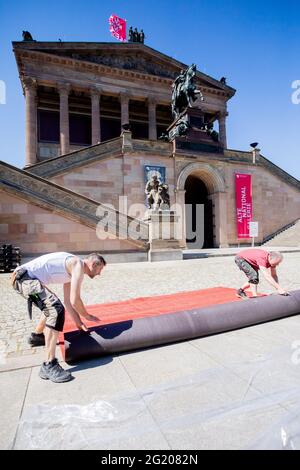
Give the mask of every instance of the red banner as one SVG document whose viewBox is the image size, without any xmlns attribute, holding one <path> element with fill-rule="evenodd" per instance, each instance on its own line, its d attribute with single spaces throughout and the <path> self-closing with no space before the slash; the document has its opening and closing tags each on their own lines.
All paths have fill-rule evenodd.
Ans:
<svg viewBox="0 0 300 470">
<path fill-rule="evenodd" d="M 250 238 L 249 226 L 249 222 L 251 222 L 253 217 L 252 194 L 252 179 L 251 175 L 245 174 L 235 174 L 236 192 L 236 203 L 237 225 L 237 229 L 238 239 Z"/>
<path fill-rule="evenodd" d="M 111 15 L 109 18 L 110 31 L 112 35 L 121 41 L 126 41 L 126 20 L 122 19 L 119 17 L 115 15 Z"/>
</svg>

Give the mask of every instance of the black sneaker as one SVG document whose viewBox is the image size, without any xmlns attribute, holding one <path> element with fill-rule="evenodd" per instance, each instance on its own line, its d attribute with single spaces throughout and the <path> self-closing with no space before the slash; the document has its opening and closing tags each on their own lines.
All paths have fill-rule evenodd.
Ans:
<svg viewBox="0 0 300 470">
<path fill-rule="evenodd" d="M 41 346 L 45 346 L 45 338 L 44 333 L 38 334 L 32 332 L 29 338 L 28 339 L 28 343 L 33 347 Z"/>
<path fill-rule="evenodd" d="M 44 362 L 41 367 L 39 374 L 40 377 L 45 380 L 50 380 L 56 383 L 60 383 L 67 382 L 73 379 L 74 378 L 71 374 L 71 373 L 63 369 L 58 362 L 59 361 L 55 358 L 50 362 L 46 363 Z"/>
<path fill-rule="evenodd" d="M 242 289 L 238 289 L 236 292 L 236 296 L 244 300 L 248 299 L 247 295 L 246 294 Z"/>
</svg>

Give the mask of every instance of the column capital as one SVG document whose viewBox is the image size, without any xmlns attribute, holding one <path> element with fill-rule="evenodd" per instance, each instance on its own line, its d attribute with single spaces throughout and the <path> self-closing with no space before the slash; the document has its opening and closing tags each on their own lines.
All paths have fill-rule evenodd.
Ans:
<svg viewBox="0 0 300 470">
<path fill-rule="evenodd" d="M 35 91 L 37 88 L 37 80 L 32 77 L 28 76 L 24 76 L 26 77 L 23 77 L 23 81 L 25 89 L 26 90 Z"/>
<path fill-rule="evenodd" d="M 57 88 L 60 94 L 69 94 L 70 92 L 71 87 L 70 83 L 57 83 Z"/>
<path fill-rule="evenodd" d="M 97 87 L 92 87 L 89 89 L 90 95 L 93 99 L 94 97 L 96 98 L 100 98 L 102 91 L 102 89 Z"/>
<path fill-rule="evenodd" d="M 158 99 L 156 97 L 152 96 L 148 96 L 147 99 L 148 105 L 157 105 L 158 103 Z"/>
<path fill-rule="evenodd" d="M 225 110 L 223 111 L 218 112 L 217 117 L 218 115 L 218 119 L 226 119 L 227 116 L 228 118 L 229 113 Z"/>
<path fill-rule="evenodd" d="M 130 99 L 131 96 L 130 95 L 128 92 L 120 92 L 119 95 L 119 97 L 121 101 L 122 102 L 126 103 L 126 102 L 128 103 Z"/>
</svg>

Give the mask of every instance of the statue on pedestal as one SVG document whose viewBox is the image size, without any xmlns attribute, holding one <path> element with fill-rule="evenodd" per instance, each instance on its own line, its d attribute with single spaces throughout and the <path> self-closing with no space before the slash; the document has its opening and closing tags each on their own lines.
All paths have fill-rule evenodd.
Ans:
<svg viewBox="0 0 300 470">
<path fill-rule="evenodd" d="M 147 196 L 147 203 L 148 209 L 159 210 L 170 210 L 170 197 L 168 191 L 168 185 L 160 181 L 156 175 L 153 175 L 149 181 L 146 184 L 145 192 Z"/>
</svg>

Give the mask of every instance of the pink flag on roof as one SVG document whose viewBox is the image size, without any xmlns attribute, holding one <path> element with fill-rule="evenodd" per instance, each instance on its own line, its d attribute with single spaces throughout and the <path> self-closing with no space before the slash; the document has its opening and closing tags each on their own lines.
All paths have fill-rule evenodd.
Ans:
<svg viewBox="0 0 300 470">
<path fill-rule="evenodd" d="M 126 41 L 126 20 L 123 19 L 115 15 L 111 15 L 109 18 L 110 31 L 112 35 L 116 38 L 121 41 Z"/>
</svg>

